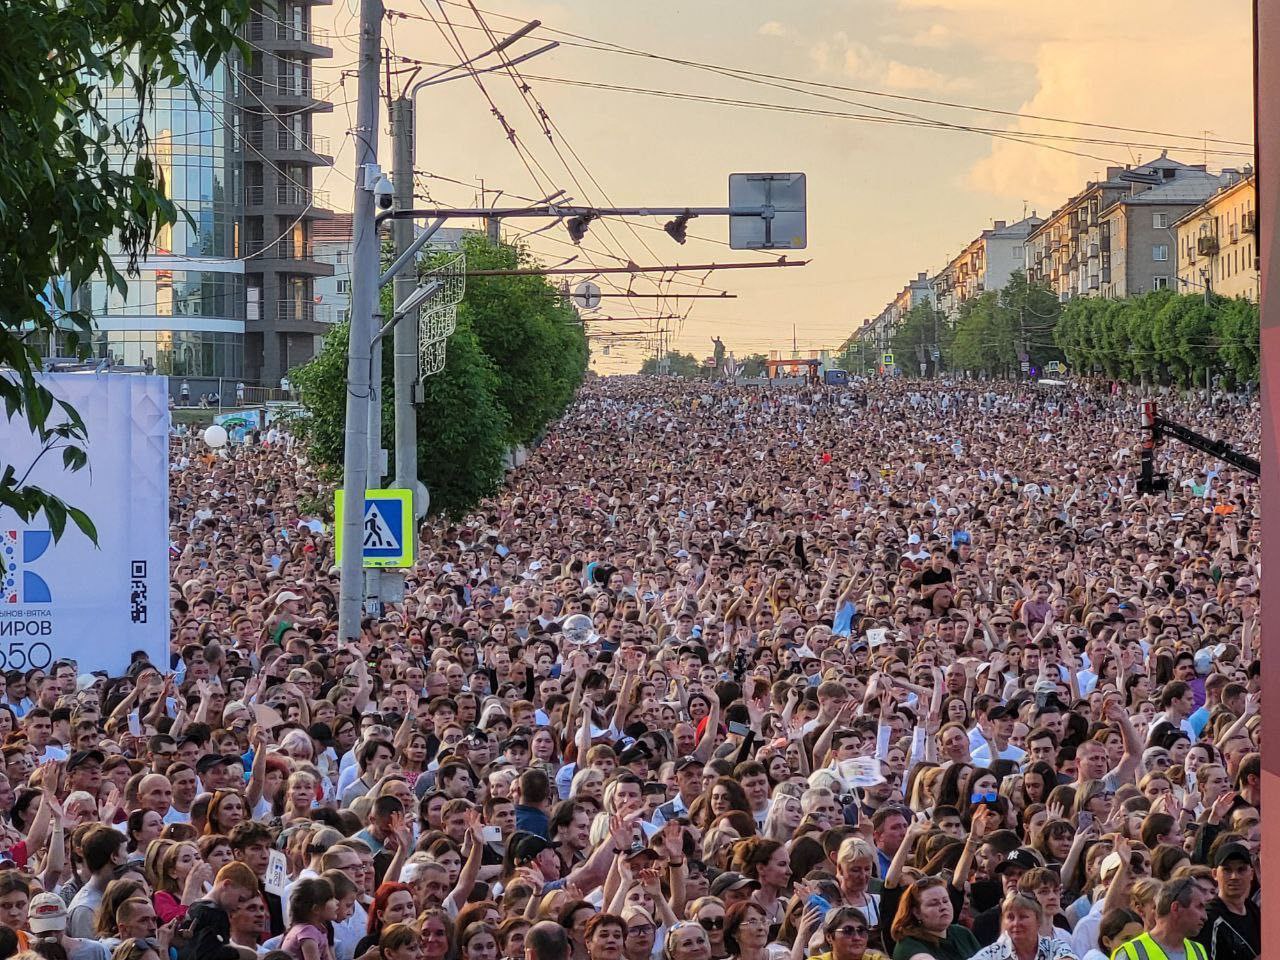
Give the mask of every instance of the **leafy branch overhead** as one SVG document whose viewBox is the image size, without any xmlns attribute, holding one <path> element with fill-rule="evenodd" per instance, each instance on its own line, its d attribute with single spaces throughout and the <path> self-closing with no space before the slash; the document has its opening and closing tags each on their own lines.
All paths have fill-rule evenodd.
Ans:
<svg viewBox="0 0 1280 960">
<path fill-rule="evenodd" d="M 142 120 L 158 89 L 188 84 L 212 70 L 239 46 L 236 31 L 249 15 L 249 0 L 175 0 L 130 4 L 106 0 L 29 0 L 7 6 L 0 38 L 0 288 L 0 365 L 13 373 L 0 379 L 0 399 L 9 420 L 22 419 L 47 451 L 56 442 L 67 470 L 84 468 L 84 424 L 72 409 L 60 404 L 36 381 L 43 349 L 54 343 L 59 353 L 87 356 L 92 318 L 71 293 L 97 274 L 121 294 L 161 230 L 182 214 L 168 198 L 161 169 L 152 159 L 150 132 Z M 0 449 L 0 508 L 10 508 L 26 521 L 43 512 L 56 536 L 71 519 L 90 536 L 95 535 L 86 515 L 23 479 L 30 466 L 10 464 Z M 125 91 L 138 110 L 123 122 L 107 116 L 103 91 L 109 88 Z M 50 418 L 60 405 L 68 421 L 50 426 Z M 113 250 L 126 263 L 123 274 L 108 254 Z"/>
</svg>

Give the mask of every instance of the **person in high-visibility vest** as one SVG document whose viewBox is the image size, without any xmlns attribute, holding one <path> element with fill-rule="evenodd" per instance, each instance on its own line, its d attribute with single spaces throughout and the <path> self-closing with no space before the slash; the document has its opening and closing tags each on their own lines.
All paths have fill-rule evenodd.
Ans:
<svg viewBox="0 0 1280 960">
<path fill-rule="evenodd" d="M 1204 946 L 1191 938 L 1197 935 L 1207 919 L 1207 905 L 1211 896 L 1199 880 L 1188 877 L 1166 882 L 1157 899 L 1156 906 L 1157 918 L 1150 930 L 1133 939 L 1121 944 L 1112 954 L 1112 960 L 1209 960 Z"/>
</svg>

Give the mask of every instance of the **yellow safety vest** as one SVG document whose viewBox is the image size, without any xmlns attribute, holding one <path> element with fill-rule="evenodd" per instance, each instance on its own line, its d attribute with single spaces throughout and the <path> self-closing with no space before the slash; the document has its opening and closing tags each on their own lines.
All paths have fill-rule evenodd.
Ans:
<svg viewBox="0 0 1280 960">
<path fill-rule="evenodd" d="M 1157 942 L 1145 932 L 1136 938 L 1122 944 L 1113 952 L 1111 960 L 1168 960 L 1167 954 Z M 1207 954 L 1204 946 L 1190 939 L 1184 939 L 1184 950 L 1187 960 L 1207 960 Z"/>
</svg>

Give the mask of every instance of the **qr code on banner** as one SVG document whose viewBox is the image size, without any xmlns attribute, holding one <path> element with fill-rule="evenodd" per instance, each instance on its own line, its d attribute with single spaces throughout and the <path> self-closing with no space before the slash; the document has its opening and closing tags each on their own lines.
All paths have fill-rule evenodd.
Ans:
<svg viewBox="0 0 1280 960">
<path fill-rule="evenodd" d="M 133 623 L 147 623 L 148 612 L 147 572 L 147 560 L 133 560 L 130 564 L 131 587 L 130 592 L 131 618 Z"/>
</svg>

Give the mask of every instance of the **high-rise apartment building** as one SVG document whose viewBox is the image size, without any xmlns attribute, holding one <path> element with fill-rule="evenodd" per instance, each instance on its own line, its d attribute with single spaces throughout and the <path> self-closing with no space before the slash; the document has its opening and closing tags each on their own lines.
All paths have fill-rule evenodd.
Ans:
<svg viewBox="0 0 1280 960">
<path fill-rule="evenodd" d="M 237 94 L 243 143 L 244 172 L 245 330 L 245 379 L 267 386 L 276 385 L 289 369 L 312 358 L 319 338 L 329 328 L 316 300 L 315 279 L 333 275 L 333 265 L 316 259 L 314 244 L 315 222 L 330 215 L 328 194 L 315 188 L 316 171 L 333 165 L 329 141 L 313 132 L 315 114 L 333 110 L 314 67 L 316 60 L 331 56 L 327 35 L 313 24 L 314 0 L 256 0 L 244 34 L 252 49 L 242 68 Z"/>
</svg>

